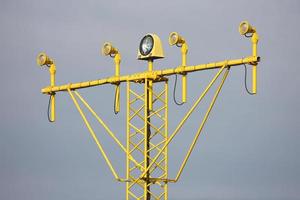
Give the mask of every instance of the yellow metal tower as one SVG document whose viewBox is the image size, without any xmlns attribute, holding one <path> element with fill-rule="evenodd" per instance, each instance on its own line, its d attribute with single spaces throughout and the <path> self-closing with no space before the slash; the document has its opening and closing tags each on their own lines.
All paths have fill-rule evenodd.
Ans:
<svg viewBox="0 0 300 200">
<path fill-rule="evenodd" d="M 188 50 L 188 46 L 184 38 L 174 31 L 169 35 L 169 41 L 170 45 L 175 45 L 181 48 L 182 62 L 179 67 L 162 70 L 154 70 L 153 63 L 155 59 L 159 59 L 164 57 L 161 41 L 157 35 L 153 34 L 147 34 L 141 41 L 138 52 L 138 59 L 148 61 L 148 70 L 144 72 L 125 76 L 120 76 L 120 68 L 121 56 L 119 50 L 109 43 L 105 43 L 102 49 L 103 55 L 114 57 L 115 67 L 115 76 L 103 79 L 68 84 L 59 86 L 55 85 L 55 77 L 56 69 L 54 61 L 44 53 L 39 54 L 37 58 L 38 65 L 45 66 L 49 68 L 51 82 L 49 86 L 42 89 L 42 93 L 50 96 L 49 100 L 48 117 L 50 122 L 55 122 L 55 94 L 58 92 L 67 91 L 79 112 L 91 135 L 98 147 L 114 177 L 118 181 L 126 183 L 126 199 L 145 200 L 155 199 L 156 200 L 168 200 L 168 183 L 174 183 L 178 181 L 193 150 L 204 126 L 227 77 L 231 67 L 244 65 L 246 70 L 246 65 L 252 65 L 252 92 L 247 91 L 251 94 L 256 94 L 256 81 L 257 65 L 260 59 L 257 55 L 257 51 L 258 35 L 255 29 L 247 21 L 243 21 L 239 27 L 240 34 L 251 38 L 252 44 L 252 55 L 244 58 L 223 61 L 191 66 L 186 65 L 186 58 Z M 126 146 L 121 142 L 100 117 L 80 94 L 77 90 L 106 84 L 114 84 L 116 87 L 115 106 L 115 113 L 118 113 L 120 109 L 119 96 L 120 98 L 120 84 L 126 82 L 127 86 L 127 123 Z M 170 135 L 168 128 L 168 77 L 172 75 L 181 75 L 182 79 L 182 103 L 185 103 L 187 99 L 187 75 L 192 72 L 207 70 L 218 69 L 216 74 L 175 129 Z M 169 178 L 168 169 L 168 147 L 170 143 L 179 132 L 184 124 L 211 88 L 222 74 L 222 77 L 202 121 L 186 154 L 175 178 Z M 102 125 L 109 135 L 126 155 L 126 178 L 121 178 L 113 166 L 100 141 L 96 135 L 80 105 L 80 103 L 86 107 L 97 120 Z"/>
</svg>

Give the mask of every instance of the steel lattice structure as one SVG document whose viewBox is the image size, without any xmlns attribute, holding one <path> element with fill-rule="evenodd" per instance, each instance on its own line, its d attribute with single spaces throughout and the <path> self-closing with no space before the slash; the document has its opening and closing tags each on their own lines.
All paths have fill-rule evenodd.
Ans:
<svg viewBox="0 0 300 200">
<path fill-rule="evenodd" d="M 168 177 L 168 148 L 165 148 L 162 152 L 161 156 L 155 161 L 154 160 L 155 156 L 159 153 L 166 142 L 168 138 L 168 131 L 167 127 L 168 115 L 168 82 L 164 81 L 159 84 L 164 84 L 163 90 L 157 92 L 153 87 L 153 110 L 149 110 L 149 80 L 145 79 L 142 93 L 139 93 L 132 88 L 130 82 L 127 82 L 127 151 L 129 155 L 136 159 L 139 163 L 137 164 L 131 161 L 127 157 L 127 179 L 131 181 L 126 184 L 126 195 L 127 199 L 144 199 L 147 195 L 147 199 L 167 199 L 167 184 L 163 184 Z M 152 161 L 154 163 L 141 181 L 139 178 L 146 170 Z"/>
<path fill-rule="evenodd" d="M 38 56 L 38 64 L 42 66 L 48 66 L 50 73 L 50 86 L 43 88 L 41 92 L 50 96 L 51 111 L 49 119 L 53 123 L 55 119 L 55 97 L 56 93 L 65 91 L 69 94 L 74 104 L 81 116 L 97 146 L 113 175 L 116 180 L 122 182 L 126 183 L 126 200 L 148 200 L 152 199 L 159 200 L 168 200 L 168 183 L 174 183 L 178 181 L 196 144 L 198 139 L 212 109 L 228 75 L 231 68 L 236 66 L 245 65 L 252 65 L 252 93 L 256 94 L 256 68 L 260 59 L 257 55 L 258 34 L 256 32 L 255 28 L 251 27 L 247 21 L 240 24 L 240 34 L 251 37 L 252 45 L 252 55 L 247 57 L 233 60 L 227 60 L 205 64 L 190 66 L 186 65 L 186 57 L 188 48 L 184 39 L 176 33 L 171 33 L 170 37 L 177 36 L 175 43 L 170 39 L 170 44 L 175 44 L 181 46 L 182 59 L 182 63 L 179 67 L 162 70 L 153 70 L 153 60 L 156 59 L 153 55 L 163 55 L 161 49 L 154 49 L 151 56 L 139 55 L 142 59 L 148 60 L 148 70 L 144 72 L 125 76 L 120 76 L 120 66 L 121 58 L 120 54 L 116 48 L 112 47 L 109 43 L 105 43 L 104 55 L 109 55 L 113 54 L 116 68 L 115 76 L 103 79 L 74 83 L 58 86 L 55 83 L 55 79 L 56 67 L 53 60 L 43 53 Z M 116 87 L 116 99 L 115 103 L 117 113 L 119 110 L 120 84 L 127 83 L 127 110 L 126 144 L 122 143 L 113 132 L 80 94 L 77 90 L 107 84 L 114 84 Z M 187 75 L 192 72 L 218 69 L 218 71 L 198 98 L 182 119 L 173 132 L 169 132 L 168 127 L 168 92 L 169 88 L 168 81 L 170 76 L 178 74 L 182 76 L 182 101 L 186 102 Z M 188 119 L 218 79 L 220 79 L 218 86 L 203 118 L 195 134 L 192 142 L 175 177 L 171 179 L 168 173 L 168 147 Z M 120 148 L 126 156 L 126 173 L 125 178 L 121 178 L 115 169 L 90 123 L 82 109 L 82 105 L 86 107 Z M 160 40 L 155 35 L 154 39 Z"/>
</svg>

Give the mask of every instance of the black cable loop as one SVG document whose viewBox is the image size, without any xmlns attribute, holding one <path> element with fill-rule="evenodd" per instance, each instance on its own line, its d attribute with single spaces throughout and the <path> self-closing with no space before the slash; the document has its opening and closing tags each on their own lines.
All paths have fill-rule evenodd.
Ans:
<svg viewBox="0 0 300 200">
<path fill-rule="evenodd" d="M 50 122 L 54 122 L 54 120 L 51 120 L 50 113 L 50 105 L 52 97 L 52 94 L 50 94 L 49 97 L 48 105 L 47 112 L 48 121 Z"/>
<path fill-rule="evenodd" d="M 117 95 L 117 87 L 115 90 L 114 104 L 114 113 L 116 116 L 119 112 L 120 111 L 116 111 L 116 107 Z"/>
<path fill-rule="evenodd" d="M 253 36 L 253 32 L 251 35 L 251 33 L 247 35 L 247 32 L 244 36 L 248 38 L 251 38 Z"/>
<path fill-rule="evenodd" d="M 117 54 L 110 54 L 108 55 L 112 58 L 115 58 Z"/>
<path fill-rule="evenodd" d="M 180 106 L 184 104 L 186 102 L 179 102 L 181 103 L 177 102 L 176 98 L 176 94 L 177 80 L 177 74 L 175 74 L 174 88 L 173 91 L 173 99 L 175 104 Z"/>
<path fill-rule="evenodd" d="M 246 90 L 249 95 L 255 95 L 255 93 L 250 92 L 247 85 L 247 68 L 246 64 L 243 64 L 245 69 L 245 73 L 244 84 Z"/>
</svg>

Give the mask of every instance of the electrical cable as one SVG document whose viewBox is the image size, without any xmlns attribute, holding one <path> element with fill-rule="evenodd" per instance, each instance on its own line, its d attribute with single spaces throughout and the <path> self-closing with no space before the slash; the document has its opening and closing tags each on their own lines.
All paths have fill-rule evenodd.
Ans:
<svg viewBox="0 0 300 200">
<path fill-rule="evenodd" d="M 243 64 L 245 68 L 245 72 L 244 85 L 246 90 L 249 95 L 255 95 L 255 93 L 250 92 L 247 86 L 247 68 L 246 64 Z"/>
<path fill-rule="evenodd" d="M 53 122 L 55 121 L 51 120 L 50 115 L 50 105 L 52 97 L 52 95 L 49 95 L 49 99 L 48 103 L 47 114 L 48 120 L 49 122 Z"/>
<path fill-rule="evenodd" d="M 114 113 L 116 116 L 119 112 L 120 111 L 116 111 L 116 107 L 117 95 L 117 86 L 115 90 L 114 104 Z"/>
<path fill-rule="evenodd" d="M 247 32 L 244 36 L 248 38 L 252 37 L 254 35 L 252 34 L 251 33 L 247 35 Z"/>
<path fill-rule="evenodd" d="M 51 120 L 50 113 L 50 107 L 52 95 L 50 93 L 49 98 L 47 112 L 47 117 L 49 122 L 55 122 Z M 46 64 L 47 67 L 50 68 L 50 65 Z"/>
<path fill-rule="evenodd" d="M 175 74 L 174 88 L 173 93 L 173 99 L 175 104 L 180 106 L 184 104 L 186 102 L 179 102 L 181 103 L 177 102 L 176 98 L 176 94 L 177 80 L 177 74 Z"/>
</svg>

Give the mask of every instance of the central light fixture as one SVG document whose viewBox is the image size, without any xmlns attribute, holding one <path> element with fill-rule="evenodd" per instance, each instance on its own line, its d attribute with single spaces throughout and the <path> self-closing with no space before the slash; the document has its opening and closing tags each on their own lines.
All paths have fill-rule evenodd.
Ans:
<svg viewBox="0 0 300 200">
<path fill-rule="evenodd" d="M 164 58 L 164 57 L 161 40 L 160 39 L 156 34 L 152 34 L 146 34 L 141 40 L 138 51 L 138 59 L 143 60 L 151 60 L 155 59 Z"/>
<path fill-rule="evenodd" d="M 140 43 L 140 45 L 139 49 L 141 53 L 141 54 L 145 56 L 149 54 L 153 48 L 154 42 L 153 37 L 151 35 L 147 35 L 145 36 L 144 36 Z"/>
</svg>

